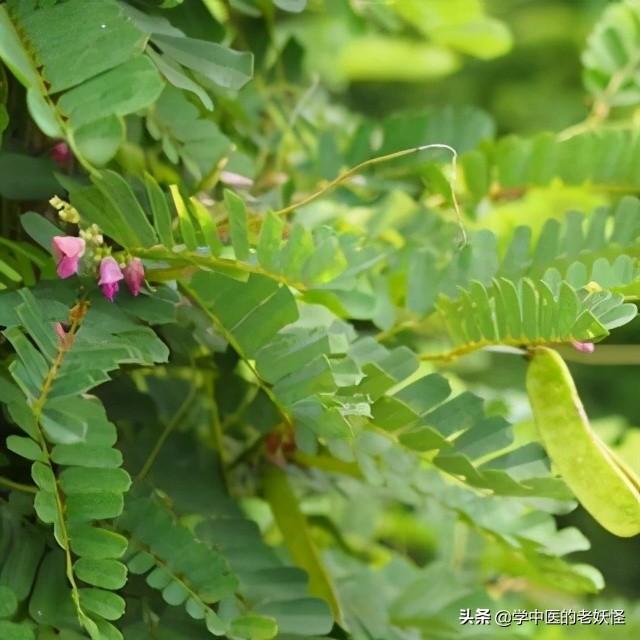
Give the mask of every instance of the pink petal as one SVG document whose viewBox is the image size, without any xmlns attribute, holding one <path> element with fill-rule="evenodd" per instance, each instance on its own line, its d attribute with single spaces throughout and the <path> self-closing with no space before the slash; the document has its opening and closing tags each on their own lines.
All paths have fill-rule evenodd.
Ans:
<svg viewBox="0 0 640 640">
<path fill-rule="evenodd" d="M 64 256 L 59 260 L 57 267 L 57 273 L 60 278 L 63 279 L 69 278 L 78 272 L 79 257 L 70 257 Z"/>
<path fill-rule="evenodd" d="M 574 348 L 578 351 L 584 353 L 590 354 L 594 352 L 595 348 L 594 344 L 590 342 L 586 342 L 572 341 L 571 343 Z"/>
<path fill-rule="evenodd" d="M 85 253 L 85 241 L 81 238 L 73 236 L 55 236 L 52 241 L 52 247 L 54 255 L 58 260 L 64 256 L 69 257 L 75 257 L 79 258 Z"/>
<path fill-rule="evenodd" d="M 132 295 L 137 296 L 141 289 L 144 278 L 144 268 L 142 262 L 139 258 L 133 258 L 125 268 L 123 272 L 125 281 Z"/>
<path fill-rule="evenodd" d="M 101 289 L 104 296 L 111 302 L 113 302 L 116 295 L 119 289 L 119 285 L 117 281 L 112 283 L 106 283 L 101 285 Z"/>
<path fill-rule="evenodd" d="M 232 186 L 240 188 L 245 187 L 251 187 L 253 184 L 253 180 L 245 176 L 233 172 L 225 171 L 220 172 L 220 178 L 223 183 Z"/>
<path fill-rule="evenodd" d="M 59 142 L 54 145 L 50 151 L 50 156 L 55 163 L 60 166 L 64 166 L 72 157 L 71 151 L 69 147 L 66 142 Z"/>
<path fill-rule="evenodd" d="M 60 322 L 56 322 L 54 326 L 54 329 L 57 335 L 60 339 L 62 341 L 66 340 L 67 335 L 64 329 L 64 328 Z"/>
<path fill-rule="evenodd" d="M 124 276 L 117 262 L 113 257 L 108 256 L 103 258 L 100 264 L 100 277 L 98 283 L 100 285 L 105 285 L 116 284 L 125 277 Z"/>
</svg>

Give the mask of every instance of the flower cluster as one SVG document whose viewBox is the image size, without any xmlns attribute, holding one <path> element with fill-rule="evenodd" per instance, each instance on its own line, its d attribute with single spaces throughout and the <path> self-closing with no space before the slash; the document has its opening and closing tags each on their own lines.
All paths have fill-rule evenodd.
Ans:
<svg viewBox="0 0 640 640">
<path fill-rule="evenodd" d="M 109 301 L 113 302 L 119 290 L 120 283 L 123 279 L 131 294 L 136 296 L 140 293 L 144 279 L 144 269 L 141 259 L 134 257 L 129 259 L 127 263 L 118 263 L 115 258 L 104 251 L 94 253 L 99 262 L 98 273 L 98 282 L 103 294 Z M 54 236 L 52 244 L 52 250 L 57 263 L 57 273 L 59 277 L 65 279 L 77 274 L 80 268 L 80 260 L 85 254 L 89 240 L 87 233 L 93 233 L 92 237 L 99 236 L 102 243 L 102 236 L 97 229 L 80 232 L 84 237 L 66 236 Z"/>
<path fill-rule="evenodd" d="M 139 295 L 144 281 L 144 266 L 139 258 L 127 256 L 118 261 L 111 254 L 111 248 L 104 245 L 104 238 L 101 230 L 95 223 L 79 230 L 78 236 L 55 236 L 52 241 L 52 249 L 57 265 L 57 273 L 60 278 L 66 279 L 80 272 L 84 274 L 88 271 L 96 274 L 102 293 L 112 303 L 123 280 L 133 296 Z M 59 218 L 65 223 L 80 224 L 80 216 L 77 210 L 69 203 L 56 196 L 48 201 L 57 210 Z"/>
</svg>

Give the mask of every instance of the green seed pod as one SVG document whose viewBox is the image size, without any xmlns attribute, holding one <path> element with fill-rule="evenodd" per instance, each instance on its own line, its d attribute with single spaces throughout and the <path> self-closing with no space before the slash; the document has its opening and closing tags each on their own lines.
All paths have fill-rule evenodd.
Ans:
<svg viewBox="0 0 640 640">
<path fill-rule="evenodd" d="M 640 533 L 640 478 L 605 445 L 591 428 L 568 368 L 558 353 L 551 349 L 541 347 L 533 350 L 526 383 L 535 421 L 545 448 L 556 471 L 560 474 L 581 504 L 606 529 L 617 536 L 630 537 Z"/>
</svg>

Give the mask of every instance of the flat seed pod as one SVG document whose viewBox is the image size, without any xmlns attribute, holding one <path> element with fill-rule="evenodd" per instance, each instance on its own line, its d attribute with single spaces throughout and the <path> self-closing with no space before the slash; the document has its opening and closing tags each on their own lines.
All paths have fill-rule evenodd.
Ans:
<svg viewBox="0 0 640 640">
<path fill-rule="evenodd" d="M 541 347 L 534 350 L 527 374 L 527 389 L 537 427 L 552 464 L 587 511 L 606 529 L 617 536 L 629 537 L 640 533 L 640 479 L 610 451 L 591 428 L 568 368 L 557 352 L 551 349 Z"/>
</svg>

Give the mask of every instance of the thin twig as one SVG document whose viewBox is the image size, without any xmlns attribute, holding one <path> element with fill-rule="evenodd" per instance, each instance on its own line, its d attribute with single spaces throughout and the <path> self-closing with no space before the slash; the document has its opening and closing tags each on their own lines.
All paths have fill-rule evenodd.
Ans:
<svg viewBox="0 0 640 640">
<path fill-rule="evenodd" d="M 225 486 L 229 491 L 230 483 L 226 466 L 227 458 L 224 443 L 223 427 L 221 421 L 215 394 L 215 388 L 214 375 L 212 374 L 208 376 L 207 387 L 210 402 L 211 418 L 211 433 L 212 443 L 218 454 L 222 478 Z"/>
<path fill-rule="evenodd" d="M 590 112 L 586 118 L 581 122 L 571 126 L 558 134 L 558 140 L 563 141 L 569 139 L 577 135 L 591 131 L 607 119 L 612 106 L 610 100 L 621 87 L 630 75 L 633 74 L 640 63 L 640 51 L 623 67 L 613 73 L 606 87 L 595 99 Z"/>
<path fill-rule="evenodd" d="M 316 200 L 345 181 L 368 167 L 424 151 L 436 149 L 443 149 L 449 151 L 452 155 L 452 171 L 451 180 L 449 184 L 451 193 L 452 202 L 462 234 L 462 246 L 466 245 L 468 241 L 466 230 L 455 191 L 455 187 L 457 179 L 457 165 L 458 155 L 456 150 L 449 145 L 442 143 L 433 143 L 399 151 L 368 159 L 346 170 L 318 190 L 299 201 L 274 212 L 274 215 L 285 216 L 302 207 Z"/>
<path fill-rule="evenodd" d="M 169 436 L 178 424 L 184 417 L 190 408 L 196 393 L 196 387 L 192 385 L 187 396 L 171 420 L 167 424 L 154 446 L 137 476 L 135 480 L 138 482 L 145 478 L 153 465 L 165 442 Z"/>
<path fill-rule="evenodd" d="M 38 492 L 37 486 L 30 485 L 19 483 L 12 480 L 3 476 L 0 476 L 0 485 L 1 485 L 10 489 L 28 493 L 32 493 L 34 494 Z"/>
</svg>

